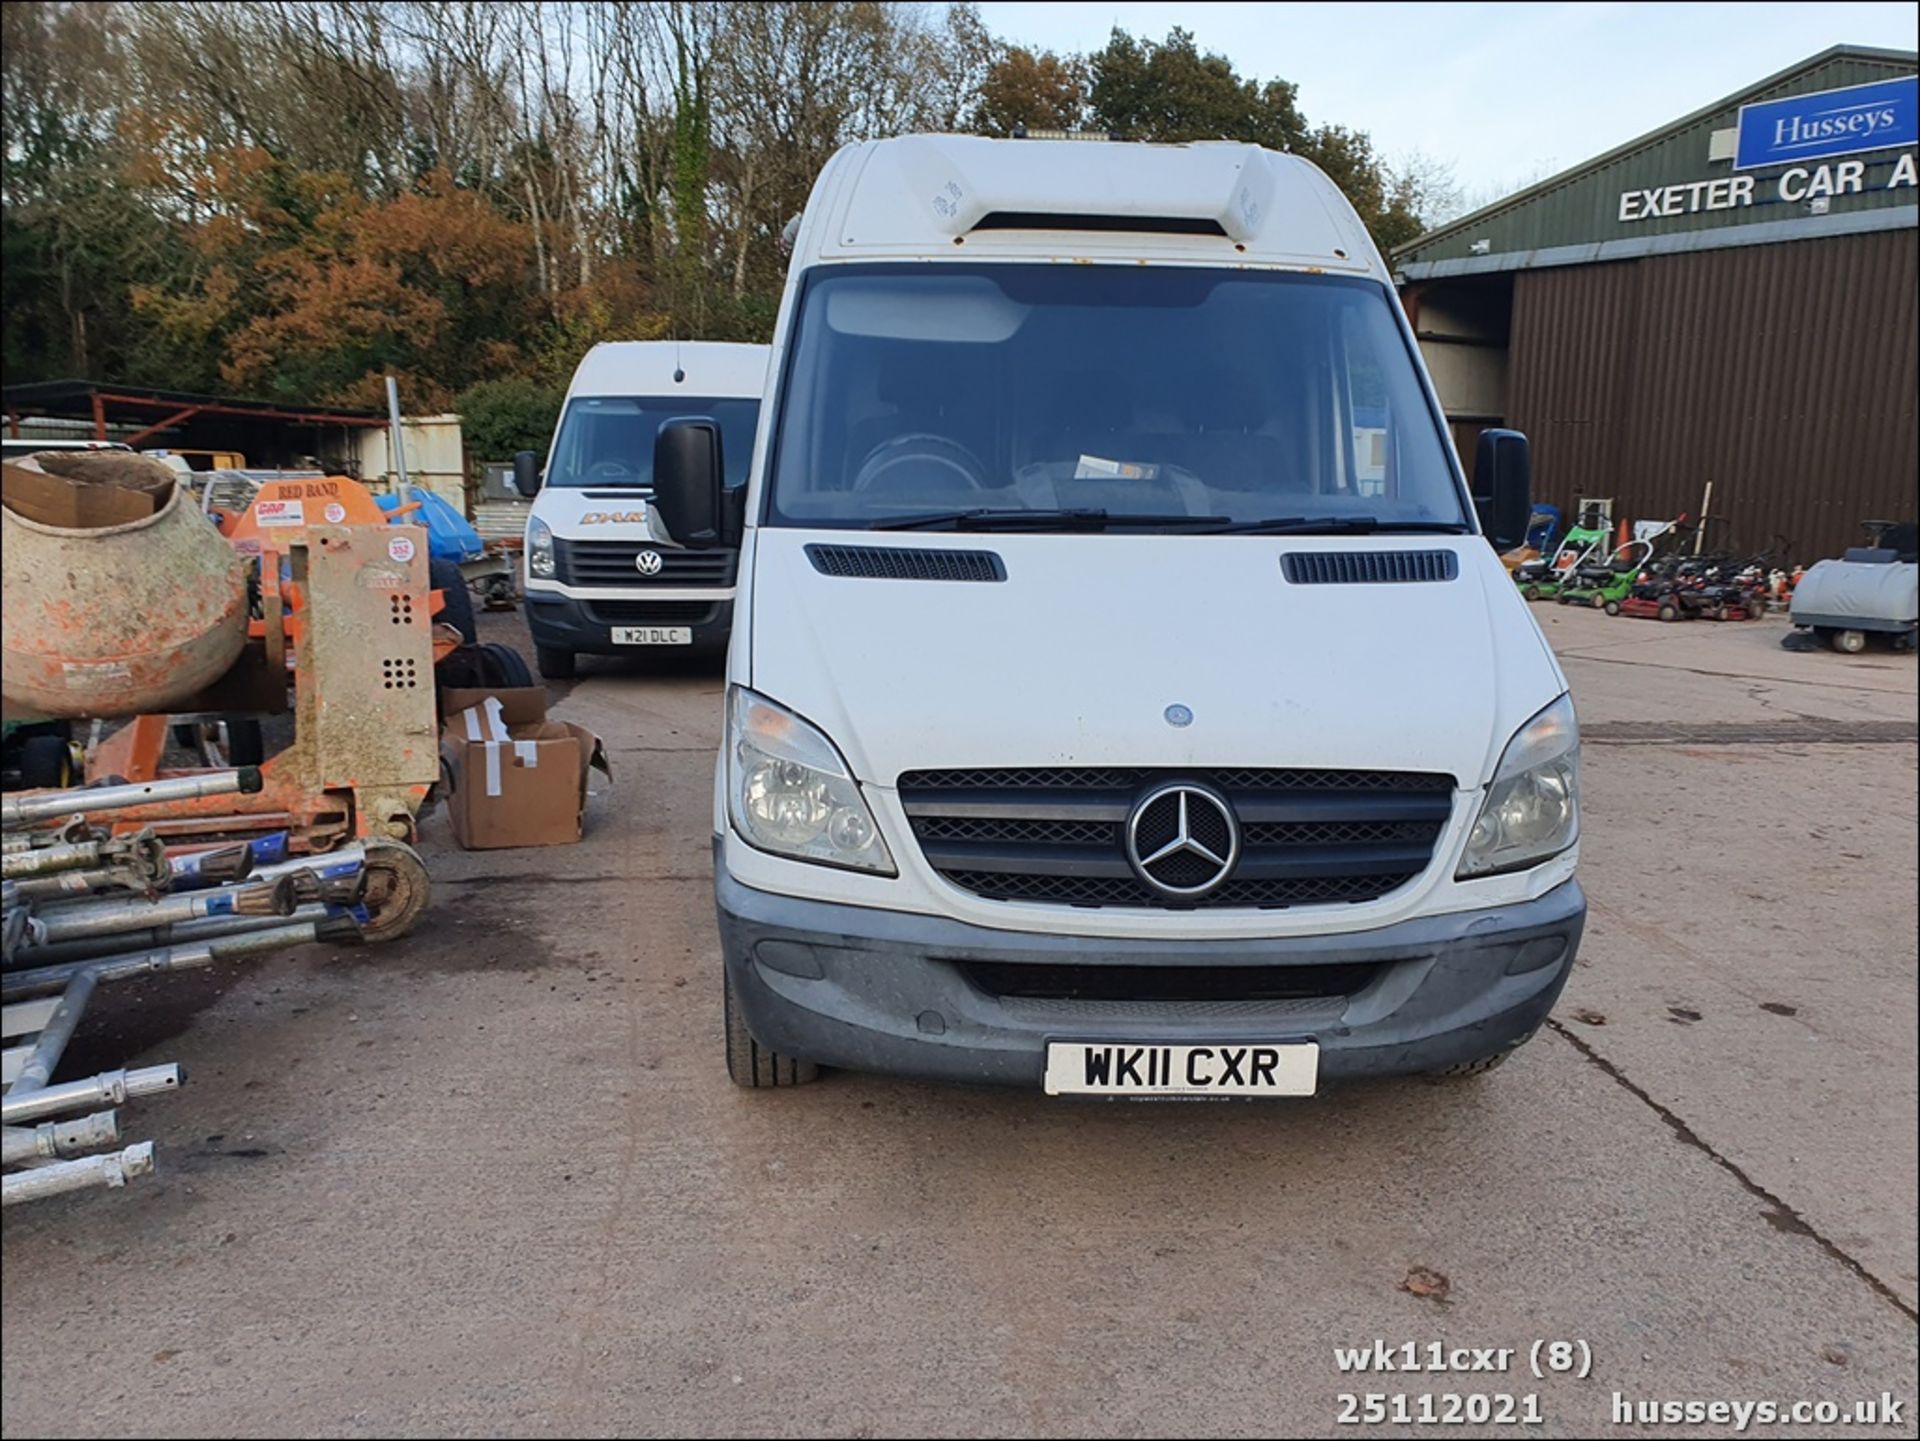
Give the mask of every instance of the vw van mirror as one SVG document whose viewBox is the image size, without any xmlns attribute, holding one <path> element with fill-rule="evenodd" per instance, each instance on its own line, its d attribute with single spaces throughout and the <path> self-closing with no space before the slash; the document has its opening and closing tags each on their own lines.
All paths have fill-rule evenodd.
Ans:
<svg viewBox="0 0 1920 1441">
<path fill-rule="evenodd" d="M 730 524 L 723 494 L 724 471 L 719 423 L 706 416 L 670 419 L 661 425 L 655 439 L 652 508 L 675 543 L 690 549 L 707 549 L 738 544 L 737 526 Z"/>
<path fill-rule="evenodd" d="M 1523 545 L 1532 511 L 1529 444 L 1524 434 L 1514 430 L 1494 428 L 1480 432 L 1474 468 L 1474 503 L 1484 534 L 1498 553 Z"/>
<path fill-rule="evenodd" d="M 515 453 L 513 460 L 513 477 L 515 488 L 524 498 L 533 499 L 541 488 L 542 479 L 539 458 L 533 450 L 522 450 Z"/>
</svg>

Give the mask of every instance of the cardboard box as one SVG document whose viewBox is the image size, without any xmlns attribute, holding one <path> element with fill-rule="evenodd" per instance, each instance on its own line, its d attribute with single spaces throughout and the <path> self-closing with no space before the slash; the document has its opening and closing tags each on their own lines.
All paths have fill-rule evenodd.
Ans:
<svg viewBox="0 0 1920 1441">
<path fill-rule="evenodd" d="M 537 685 L 523 688 L 442 688 L 438 694 L 441 717 L 449 718 L 483 704 L 488 698 L 496 698 L 501 702 L 502 720 L 507 726 L 528 725 L 546 719 L 548 694 L 544 686 Z"/>
<path fill-rule="evenodd" d="M 590 770 L 597 769 L 612 778 L 601 740 L 581 726 L 544 719 L 544 692 L 540 692 L 540 718 L 515 724 L 506 719 L 505 693 L 491 696 L 450 716 L 442 731 L 442 759 L 447 781 L 447 812 L 456 844 L 470 850 L 569 844 L 580 840 Z"/>
</svg>

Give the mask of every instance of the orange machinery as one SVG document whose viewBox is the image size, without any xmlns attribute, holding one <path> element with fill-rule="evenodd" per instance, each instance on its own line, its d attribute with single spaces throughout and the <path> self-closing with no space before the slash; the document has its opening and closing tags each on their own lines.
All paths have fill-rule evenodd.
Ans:
<svg viewBox="0 0 1920 1441">
<path fill-rule="evenodd" d="M 418 812 L 438 774 L 434 663 L 459 642 L 458 633 L 432 620 L 443 598 L 430 587 L 425 527 L 393 523 L 365 488 L 347 477 L 276 480 L 263 485 L 246 511 L 215 518 L 238 551 L 258 560 L 249 641 L 234 669 L 204 692 L 181 703 L 179 713 L 286 712 L 290 688 L 295 727 L 292 744 L 263 761 L 261 790 L 153 804 L 116 812 L 113 829 L 122 834 L 148 827 L 174 844 L 284 830 L 295 852 L 325 852 L 354 839 L 390 843 L 369 848 L 370 900 L 378 910 L 383 886 L 392 905 L 424 904 L 426 875 L 410 848 Z M 142 781 L 197 773 L 163 766 L 172 715 L 138 715 L 92 748 L 87 774 Z"/>
</svg>

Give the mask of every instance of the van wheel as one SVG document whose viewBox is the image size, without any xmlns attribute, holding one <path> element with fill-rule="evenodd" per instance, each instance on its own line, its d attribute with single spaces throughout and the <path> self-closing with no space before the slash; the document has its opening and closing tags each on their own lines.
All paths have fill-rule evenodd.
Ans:
<svg viewBox="0 0 1920 1441">
<path fill-rule="evenodd" d="M 536 660 L 538 671 L 543 679 L 557 681 L 574 679 L 577 673 L 577 658 L 575 652 L 536 645 Z"/>
<path fill-rule="evenodd" d="M 752 1036 L 734 1001 L 730 977 L 723 977 L 723 1007 L 725 1026 L 726 1062 L 729 1077 L 735 1085 L 745 1088 L 788 1087 L 810 1083 L 818 1079 L 819 1067 L 813 1062 L 783 1055 L 760 1045 Z"/>
</svg>

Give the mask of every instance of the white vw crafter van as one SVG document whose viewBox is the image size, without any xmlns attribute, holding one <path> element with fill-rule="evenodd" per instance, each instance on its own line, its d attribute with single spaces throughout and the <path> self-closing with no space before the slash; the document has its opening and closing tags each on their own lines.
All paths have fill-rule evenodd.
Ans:
<svg viewBox="0 0 1920 1441">
<path fill-rule="evenodd" d="M 661 428 L 654 469 L 659 520 L 686 546 L 742 548 L 714 826 L 730 1070 L 742 1085 L 791 1084 L 824 1064 L 1112 1096 L 1304 1095 L 1332 1077 L 1487 1068 L 1540 1026 L 1571 968 L 1586 906 L 1576 881 L 1578 738 L 1565 680 L 1489 543 L 1517 540 L 1529 513 L 1524 439 L 1494 431 L 1476 464 L 1484 531 L 1385 268 L 1349 205 L 1321 173 L 1299 159 L 1239 144 L 1154 146 L 911 136 L 844 149 L 820 175 L 798 234 L 744 514 L 730 515 L 721 483 L 735 444 L 722 425 L 679 419 Z"/>
<path fill-rule="evenodd" d="M 549 680 L 570 678 L 579 653 L 620 654 L 642 647 L 719 649 L 729 640 L 737 556 L 732 547 L 689 550 L 658 545 L 646 524 L 655 436 L 663 420 L 697 414 L 716 422 L 724 439 L 730 486 L 744 484 L 766 375 L 767 346 L 684 342 L 623 342 L 594 345 L 574 372 L 545 468 L 530 450 L 515 456 L 515 487 L 535 501 L 526 527 L 523 590 L 540 673 Z"/>
</svg>

